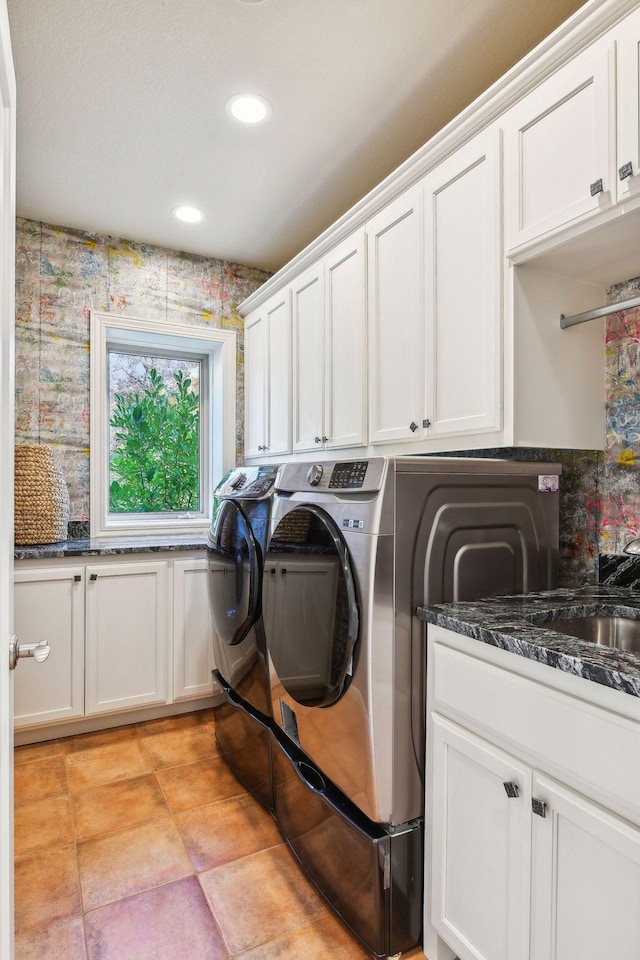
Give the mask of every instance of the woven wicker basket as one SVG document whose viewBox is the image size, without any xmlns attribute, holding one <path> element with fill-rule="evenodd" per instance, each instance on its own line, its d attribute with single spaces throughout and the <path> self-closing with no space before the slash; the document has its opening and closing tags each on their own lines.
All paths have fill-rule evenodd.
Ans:
<svg viewBox="0 0 640 960">
<path fill-rule="evenodd" d="M 69 507 L 69 497 L 59 455 L 55 448 L 38 444 L 22 444 L 15 447 L 15 542 L 19 544 L 43 544 L 66 540 L 68 535 Z"/>
</svg>

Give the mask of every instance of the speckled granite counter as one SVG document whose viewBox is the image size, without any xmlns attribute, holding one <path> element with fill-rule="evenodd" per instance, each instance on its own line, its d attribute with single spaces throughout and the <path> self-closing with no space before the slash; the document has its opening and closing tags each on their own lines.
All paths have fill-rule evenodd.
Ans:
<svg viewBox="0 0 640 960">
<path fill-rule="evenodd" d="M 574 589 L 562 589 L 523 596 L 498 597 L 470 602 L 459 602 L 418 608 L 418 616 L 424 621 L 613 688 L 640 698 L 640 655 L 583 641 L 545 628 L 545 622 L 599 614 L 640 620 L 640 592 L 625 588 L 603 586 Z"/>
<path fill-rule="evenodd" d="M 205 549 L 207 541 L 206 535 L 174 535 L 169 534 L 160 536 L 140 536 L 69 540 L 51 544 L 15 546 L 13 559 L 43 559 L 73 557 L 83 557 L 137 553 L 154 553 L 199 550 Z"/>
</svg>

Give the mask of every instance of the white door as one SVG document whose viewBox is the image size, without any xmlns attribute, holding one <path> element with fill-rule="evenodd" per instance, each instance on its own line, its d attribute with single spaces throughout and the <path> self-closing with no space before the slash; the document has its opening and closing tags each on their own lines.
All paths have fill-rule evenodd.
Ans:
<svg viewBox="0 0 640 960">
<path fill-rule="evenodd" d="M 325 405 L 324 426 L 327 437 L 326 448 L 366 445 L 367 426 L 366 371 L 367 367 L 366 304 L 366 237 L 363 230 L 338 245 L 325 260 L 326 292 L 325 351 Z"/>
<path fill-rule="evenodd" d="M 618 108 L 617 139 L 617 181 L 618 201 L 622 202 L 640 194 L 640 10 L 636 10 L 631 16 L 625 18 L 616 30 L 617 54 L 617 104 Z"/>
<path fill-rule="evenodd" d="M 213 626 L 210 612 L 207 580 L 210 575 L 207 557 L 173 561 L 173 590 L 174 604 L 173 627 L 173 701 L 202 696 L 210 696 L 213 692 L 212 671 L 215 665 L 213 661 Z"/>
<path fill-rule="evenodd" d="M 264 451 L 270 456 L 280 456 L 289 454 L 291 450 L 291 313 L 289 292 L 285 291 L 266 307 L 268 318 L 268 342 L 267 357 L 268 379 L 268 415 L 267 430 Z"/>
<path fill-rule="evenodd" d="M 422 423 L 425 415 L 423 194 L 420 187 L 415 187 L 396 199 L 367 224 L 370 385 L 370 441 L 374 443 L 423 438 Z"/>
<path fill-rule="evenodd" d="M 86 600 L 85 707 L 87 715 L 118 711 L 132 707 L 163 703 L 167 701 L 168 587 L 167 562 L 122 563 L 86 566 Z"/>
<path fill-rule="evenodd" d="M 245 413 L 245 435 L 244 452 L 246 458 L 257 457 L 264 451 L 266 441 L 266 419 L 265 415 L 267 399 L 268 369 L 268 322 L 265 312 L 261 310 L 247 318 L 245 323 L 244 340 Z"/>
<path fill-rule="evenodd" d="M 528 953 L 528 866 L 531 805 L 531 769 L 494 746 L 432 713 L 433 761 L 432 838 L 431 887 L 431 924 L 462 960 L 526 960 Z"/>
<path fill-rule="evenodd" d="M 601 960 L 605 957 L 615 958 L 638 957 L 640 939 L 640 830 L 579 795 L 544 776 L 535 774 L 533 781 L 533 795 L 538 803 L 532 816 L 533 841 L 532 884 L 531 960 Z"/>
<path fill-rule="evenodd" d="M 614 157 L 615 147 L 614 125 L 610 124 L 611 80 L 609 66 L 610 40 L 603 38 L 558 71 L 508 112 L 504 120 L 507 216 L 507 247 L 509 251 L 609 207 L 616 196 Z"/>
<path fill-rule="evenodd" d="M 14 437 L 13 414 L 14 376 L 13 369 L 14 339 L 15 189 L 15 80 L 11 55 L 9 27 L 5 0 L 0 0 L 0 97 L 2 113 L 0 153 L 1 175 L 0 198 L 0 505 L 0 634 L 6 652 L 0 659 L 0 957 L 13 958 L 13 679 L 9 667 L 8 645 L 13 625 L 12 590 L 13 570 L 13 453 Z"/>
<path fill-rule="evenodd" d="M 428 437 L 475 433 L 499 427 L 502 257 L 501 252 L 501 230 L 500 133 L 496 127 L 483 132 L 441 164 L 425 178 L 425 233 L 427 362 L 432 373 L 427 405 Z M 464 263 L 464 283 L 459 275 Z"/>
<path fill-rule="evenodd" d="M 307 271 L 294 283 L 292 291 L 293 347 L 293 452 L 318 450 L 324 442 L 323 412 L 324 408 L 324 272 L 322 262 Z"/>
</svg>

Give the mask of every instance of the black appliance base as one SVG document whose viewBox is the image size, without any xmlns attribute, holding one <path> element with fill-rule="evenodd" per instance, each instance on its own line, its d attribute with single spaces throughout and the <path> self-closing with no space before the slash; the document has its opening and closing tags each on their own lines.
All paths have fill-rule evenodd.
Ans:
<svg viewBox="0 0 640 960">
<path fill-rule="evenodd" d="M 213 674 L 225 697 L 225 702 L 214 707 L 215 733 L 216 741 L 221 753 L 231 770 L 255 797 L 272 813 L 274 808 L 271 752 L 270 721 L 247 703 L 231 688 L 216 669 Z"/>
<path fill-rule="evenodd" d="M 373 823 L 311 764 L 305 754 L 275 726 L 272 730 L 272 756 L 276 821 L 285 839 L 307 875 L 333 909 L 365 947 L 377 958 L 385 958 L 410 949 L 421 943 L 423 890 L 423 822 L 415 821 L 396 829 Z"/>
</svg>

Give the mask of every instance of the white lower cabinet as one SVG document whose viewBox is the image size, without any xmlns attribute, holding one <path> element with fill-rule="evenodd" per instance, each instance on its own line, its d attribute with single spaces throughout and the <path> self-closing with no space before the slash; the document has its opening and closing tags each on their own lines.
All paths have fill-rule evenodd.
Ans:
<svg viewBox="0 0 640 960">
<path fill-rule="evenodd" d="M 524 960 L 527 956 L 528 922 L 525 900 L 528 884 L 528 836 L 531 814 L 531 773 L 526 767 L 495 747 L 441 717 L 433 716 L 432 720 L 433 742 L 433 833 L 431 907 L 433 924 L 443 938 L 461 957 L 491 960 Z"/>
<path fill-rule="evenodd" d="M 532 891 L 531 960 L 601 960 L 605 957 L 631 957 L 639 953 L 640 936 L 640 830 L 578 794 L 542 775 L 533 774 L 533 794 L 541 814 L 532 816 Z"/>
<path fill-rule="evenodd" d="M 87 566 L 60 559 L 45 565 L 40 561 L 17 561 L 14 576 L 15 630 L 23 644 L 47 640 L 50 646 L 49 658 L 41 664 L 32 659 L 21 659 L 15 674 L 15 725 L 17 729 L 39 728 L 39 733 L 50 724 L 130 711 L 185 701 L 209 698 L 215 692 L 212 680 L 213 658 L 212 627 L 207 590 L 208 565 L 204 555 L 167 560 L 148 560 L 138 556 L 98 558 Z"/>
<path fill-rule="evenodd" d="M 640 937 L 640 772 L 640 712 L 633 696 L 615 693 L 600 689 L 595 684 L 499 651 L 484 653 L 484 645 L 429 626 L 429 703 L 427 763 L 425 905 L 425 954 L 432 960 L 583 960 L 638 956 Z"/>
<path fill-rule="evenodd" d="M 209 575 L 209 565 L 206 558 L 175 561 L 173 567 L 173 595 L 174 599 L 173 622 L 173 700 L 210 695 L 213 691 L 212 674 L 213 664 L 213 628 L 209 606 L 207 579 Z"/>
<path fill-rule="evenodd" d="M 84 566 L 61 567 L 54 566 L 35 570 L 16 570 L 14 576 L 14 627 L 18 640 L 26 644 L 47 640 L 51 650 L 46 661 L 40 662 L 30 658 L 20 660 L 15 674 L 14 689 L 14 720 L 16 728 L 80 717 L 84 715 Z"/>
<path fill-rule="evenodd" d="M 167 647 L 168 633 L 167 562 L 136 563 L 88 566 L 86 602 L 86 694 L 85 711 L 87 715 L 165 702 L 167 698 Z"/>
</svg>

